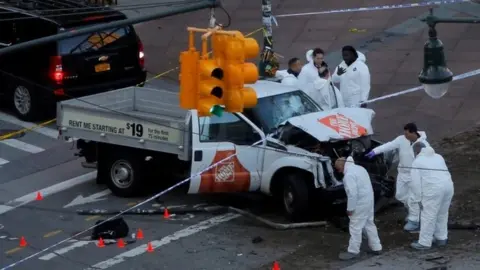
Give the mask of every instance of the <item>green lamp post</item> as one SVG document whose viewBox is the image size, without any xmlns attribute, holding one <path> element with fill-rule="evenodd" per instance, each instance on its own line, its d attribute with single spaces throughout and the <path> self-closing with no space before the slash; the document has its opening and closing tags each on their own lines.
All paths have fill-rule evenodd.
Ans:
<svg viewBox="0 0 480 270">
<path fill-rule="evenodd" d="M 453 78 L 453 73 L 447 68 L 444 52 L 443 44 L 437 37 L 437 33 L 435 27 L 437 23 L 480 23 L 480 19 L 472 18 L 457 18 L 453 19 L 440 18 L 433 15 L 433 9 L 430 9 L 430 14 L 424 19 L 422 21 L 426 22 L 429 28 L 429 39 L 424 46 L 424 66 L 418 77 L 420 82 L 423 86 L 426 93 L 433 98 L 440 98 L 446 94 Z"/>
</svg>

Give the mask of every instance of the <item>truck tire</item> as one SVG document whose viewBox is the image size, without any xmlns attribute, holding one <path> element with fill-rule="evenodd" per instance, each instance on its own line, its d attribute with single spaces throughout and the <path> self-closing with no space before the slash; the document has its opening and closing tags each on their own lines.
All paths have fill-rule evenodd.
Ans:
<svg viewBox="0 0 480 270">
<path fill-rule="evenodd" d="M 105 161 L 105 170 L 100 169 L 101 172 L 100 176 L 105 175 L 107 176 L 105 183 L 112 192 L 115 195 L 119 197 L 133 197 L 141 195 L 143 185 L 142 184 L 143 176 L 144 172 L 142 168 L 142 159 L 141 159 L 131 151 L 120 151 L 108 156 Z"/>
<path fill-rule="evenodd" d="M 309 189 L 304 176 L 302 173 L 292 173 L 285 176 L 283 184 L 282 201 L 284 210 L 286 215 L 289 220 L 294 221 L 299 221 L 305 219 L 307 215 L 309 207 Z"/>
</svg>

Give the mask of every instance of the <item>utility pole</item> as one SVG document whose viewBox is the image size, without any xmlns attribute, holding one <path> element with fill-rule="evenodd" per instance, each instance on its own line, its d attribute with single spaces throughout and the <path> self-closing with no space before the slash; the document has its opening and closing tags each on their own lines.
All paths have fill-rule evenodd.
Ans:
<svg viewBox="0 0 480 270">
<path fill-rule="evenodd" d="M 95 32 L 140 23 L 148 21 L 186 13 L 209 8 L 214 8 L 220 6 L 220 0 L 204 0 L 197 3 L 153 14 L 143 16 L 139 16 L 134 18 L 104 23 L 97 25 L 76 30 L 69 31 L 64 33 L 49 36 L 13 45 L 2 49 L 0 49 L 0 55 L 1 55 L 19 50 L 27 49 L 33 46 L 37 46 L 52 42 Z"/>
<path fill-rule="evenodd" d="M 266 69 L 268 68 L 270 55 L 273 54 L 273 32 L 272 23 L 273 21 L 271 0 L 262 0 L 262 15 L 263 37 L 263 48 L 261 56 L 262 56 L 259 63 L 259 72 L 260 77 L 266 77 Z"/>
</svg>

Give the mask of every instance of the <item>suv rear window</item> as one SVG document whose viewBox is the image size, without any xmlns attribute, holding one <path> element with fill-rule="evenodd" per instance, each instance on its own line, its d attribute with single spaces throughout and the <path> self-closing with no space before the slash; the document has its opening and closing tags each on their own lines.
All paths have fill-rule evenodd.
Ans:
<svg viewBox="0 0 480 270">
<path fill-rule="evenodd" d="M 129 37 L 131 31 L 130 27 L 122 27 L 124 28 L 119 28 L 107 30 L 102 31 L 79 36 L 59 41 L 59 53 L 63 55 L 68 54 L 78 54 L 82 53 L 99 51 L 101 49 L 111 49 L 119 46 L 121 40 Z"/>
</svg>

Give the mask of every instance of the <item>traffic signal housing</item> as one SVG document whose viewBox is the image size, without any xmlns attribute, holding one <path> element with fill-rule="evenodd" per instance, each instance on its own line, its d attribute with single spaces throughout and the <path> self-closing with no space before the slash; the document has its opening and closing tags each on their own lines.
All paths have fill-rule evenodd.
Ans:
<svg viewBox="0 0 480 270">
<path fill-rule="evenodd" d="M 189 50 L 180 54 L 180 106 L 185 109 L 197 109 L 199 116 L 207 116 L 214 115 L 221 116 L 224 110 L 231 112 L 243 112 L 243 108 L 251 108 L 257 105 L 257 98 L 255 90 L 243 85 L 255 83 L 258 79 L 258 68 L 254 63 L 245 63 L 245 59 L 254 58 L 259 54 L 259 46 L 255 39 L 245 38 L 240 31 L 222 31 L 217 28 L 211 29 L 202 29 L 189 27 Z M 194 47 L 194 32 L 206 33 L 202 36 L 202 49 L 201 55 Z M 213 58 L 207 52 L 207 39 L 212 36 L 211 43 L 213 50 Z"/>
<path fill-rule="evenodd" d="M 245 38 L 241 32 L 237 31 L 232 31 L 234 35 L 226 37 L 225 40 L 223 49 L 224 53 L 224 59 L 223 63 L 225 74 L 225 92 L 224 103 L 228 112 L 243 112 L 243 108 L 251 108 L 256 106 L 257 102 L 257 96 L 255 91 L 253 88 L 243 86 L 246 84 L 254 84 L 258 79 L 258 67 L 253 63 L 246 62 L 247 59 L 255 58 L 259 53 L 259 45 L 255 39 L 251 38 Z"/>
<path fill-rule="evenodd" d="M 221 116 L 224 110 L 222 106 L 223 102 L 224 88 L 224 84 L 222 81 L 224 77 L 224 71 L 215 59 L 205 59 L 198 62 L 198 95 L 197 108 L 199 116 L 208 116 L 212 114 L 219 116 Z"/>
<path fill-rule="evenodd" d="M 180 91 L 179 95 L 180 103 L 180 107 L 184 109 L 196 109 L 197 107 L 198 93 L 197 95 L 198 75 L 198 62 L 200 58 L 199 52 L 194 49 L 191 49 L 187 51 L 181 52 L 179 60 L 180 64 L 180 72 L 179 76 L 180 86 Z"/>
</svg>

